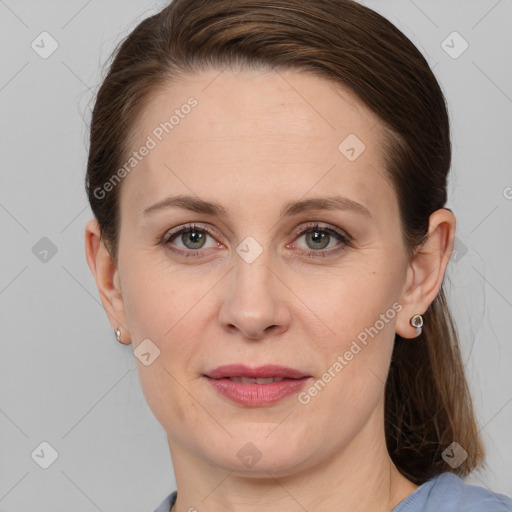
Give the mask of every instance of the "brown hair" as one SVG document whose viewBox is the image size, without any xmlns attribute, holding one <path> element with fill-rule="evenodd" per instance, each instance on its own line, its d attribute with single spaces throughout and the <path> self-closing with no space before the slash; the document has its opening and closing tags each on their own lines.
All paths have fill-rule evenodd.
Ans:
<svg viewBox="0 0 512 512">
<path fill-rule="evenodd" d="M 383 146 L 386 169 L 398 195 L 404 243 L 411 257 L 428 235 L 429 217 L 436 210 L 444 207 L 447 199 L 447 178 L 451 161 L 449 119 L 444 97 L 436 79 L 423 56 L 406 36 L 381 15 L 351 0 L 176 0 L 160 12 L 142 21 L 116 49 L 106 77 L 98 93 L 92 117 L 86 187 L 93 212 L 100 225 L 103 239 L 113 258 L 117 260 L 120 184 L 100 199 L 96 193 L 122 165 L 128 152 L 134 125 L 145 104 L 156 91 L 181 73 L 230 67 L 278 70 L 291 69 L 313 73 L 348 88 L 379 117 L 386 136 Z M 424 315 L 425 323 L 422 334 L 414 341 L 404 340 L 397 334 L 386 389 L 385 431 L 390 456 L 403 475 L 418 484 L 439 473 L 451 470 L 463 477 L 482 462 L 484 453 L 477 429 L 454 326 L 442 289 Z M 455 440 L 469 455 L 456 469 L 445 463 L 441 453 Z"/>
</svg>

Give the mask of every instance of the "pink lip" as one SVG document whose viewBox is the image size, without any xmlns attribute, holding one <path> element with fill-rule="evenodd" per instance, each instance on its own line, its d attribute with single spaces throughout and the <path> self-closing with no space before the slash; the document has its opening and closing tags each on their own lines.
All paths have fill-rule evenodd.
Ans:
<svg viewBox="0 0 512 512">
<path fill-rule="evenodd" d="M 250 368 L 244 365 L 228 365 L 219 367 L 205 375 L 212 387 L 221 395 L 239 404 L 256 407 L 270 405 L 298 392 L 310 377 L 297 370 L 286 367 L 274 365 L 269 365 L 256 368 Z M 267 384 L 244 384 L 231 381 L 228 377 L 244 377 L 255 378 L 276 377 L 285 379 L 281 381 Z"/>
<path fill-rule="evenodd" d="M 240 364 L 233 364 L 218 367 L 206 373 L 206 376 L 214 379 L 218 379 L 230 377 L 246 377 L 253 378 L 278 377 L 293 379 L 300 379 L 307 376 L 307 375 L 295 369 L 278 365 L 267 365 L 253 368 Z"/>
</svg>

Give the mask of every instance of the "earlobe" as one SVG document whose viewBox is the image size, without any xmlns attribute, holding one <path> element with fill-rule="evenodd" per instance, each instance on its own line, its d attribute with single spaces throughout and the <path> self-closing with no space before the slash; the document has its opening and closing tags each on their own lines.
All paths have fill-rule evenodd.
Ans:
<svg viewBox="0 0 512 512">
<path fill-rule="evenodd" d="M 415 338 L 421 333 L 421 329 L 411 321 L 415 315 L 423 315 L 434 300 L 441 289 L 446 269 L 453 250 L 456 225 L 456 219 L 451 211 L 443 208 L 434 212 L 430 217 L 428 237 L 417 250 L 409 265 L 406 282 L 401 300 L 403 308 L 398 318 L 395 331 L 403 338 Z"/>
<path fill-rule="evenodd" d="M 124 332 L 129 333 L 126 320 L 123 301 L 121 291 L 118 271 L 114 262 L 101 237 L 101 231 L 97 220 L 93 219 L 87 223 L 85 231 L 85 243 L 86 255 L 89 267 L 95 279 L 101 301 L 106 312 L 113 330 L 121 328 Z M 125 334 L 122 338 L 128 338 Z"/>
</svg>

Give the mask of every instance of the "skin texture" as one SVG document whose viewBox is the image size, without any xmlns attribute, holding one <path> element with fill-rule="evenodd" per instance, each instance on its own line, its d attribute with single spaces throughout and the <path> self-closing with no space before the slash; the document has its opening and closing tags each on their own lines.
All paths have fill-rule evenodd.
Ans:
<svg viewBox="0 0 512 512">
<path fill-rule="evenodd" d="M 319 77 L 295 71 L 280 72 L 213 70 L 182 77 L 153 96 L 134 130 L 133 148 L 139 148 L 161 122 L 193 96 L 199 103 L 122 181 L 119 256 L 116 266 L 101 241 L 96 220 L 86 226 L 86 254 L 113 329 L 120 326 L 123 341 L 136 347 L 149 338 L 161 353 L 148 367 L 136 359 L 142 388 L 151 410 L 167 432 L 178 488 L 177 512 L 194 508 L 201 511 L 389 511 L 418 487 L 398 473 L 386 449 L 384 433 L 384 388 L 395 332 L 415 343 L 416 329 L 408 322 L 415 313 L 424 313 L 439 291 L 453 245 L 456 218 L 445 208 L 431 215 L 429 239 L 411 262 L 402 241 L 397 196 L 383 168 L 381 153 L 382 124 L 353 94 Z M 294 395 L 267 407 L 245 407 L 216 394 L 202 374 L 222 364 L 243 363 L 252 366 L 280 364 L 301 370 L 315 382 L 345 353 L 360 333 L 375 324 L 397 302 L 402 309 L 305 405 Z M 351 210 L 314 210 L 280 218 L 280 210 L 288 201 L 341 195 L 368 208 L 370 216 Z M 226 216 L 193 212 L 175 207 L 144 215 L 144 209 L 172 195 L 190 195 L 221 204 L 227 211 Z M 185 233 L 166 244 L 165 233 L 188 223 L 212 229 L 203 246 Z M 299 231 L 317 223 L 349 234 L 353 241 L 347 245 L 325 232 L 324 241 Z M 365 150 L 352 162 L 337 147 L 351 133 L 365 143 Z M 250 235 L 264 251 L 249 264 L 235 250 Z M 250 441 L 262 457 L 250 468 L 236 454 Z M 171 250 L 186 252 L 204 251 L 201 257 L 188 258 Z"/>
</svg>

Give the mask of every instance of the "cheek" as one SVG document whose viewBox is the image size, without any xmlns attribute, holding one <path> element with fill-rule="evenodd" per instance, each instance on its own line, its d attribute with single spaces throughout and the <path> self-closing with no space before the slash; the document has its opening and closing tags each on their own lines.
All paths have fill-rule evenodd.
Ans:
<svg viewBox="0 0 512 512">
<path fill-rule="evenodd" d="M 400 296 L 400 284 L 396 281 L 401 269 L 395 264 L 393 269 L 390 262 L 384 262 L 380 259 L 367 257 L 353 263 L 348 261 L 341 267 L 333 269 L 316 269 L 300 280 L 292 281 L 294 293 L 301 299 L 302 305 L 296 311 L 298 324 L 305 322 L 311 327 L 316 326 L 314 335 L 322 337 L 322 351 L 326 353 L 326 347 L 330 345 L 338 351 L 343 349 L 359 335 L 364 340 L 365 332 L 377 323 L 377 331 L 392 332 L 396 317 L 397 301 Z"/>
<path fill-rule="evenodd" d="M 148 337 L 155 340 L 158 345 L 163 347 L 171 340 L 173 332 L 179 330 L 183 322 L 187 322 L 190 313 L 195 311 L 208 287 L 208 283 L 199 277 L 191 279 L 190 275 L 186 276 L 168 265 L 161 264 L 156 260 L 148 257 L 144 259 L 134 257 L 123 262 L 125 268 L 120 268 L 122 279 L 123 301 L 128 324 L 133 340 L 135 344 Z"/>
<path fill-rule="evenodd" d="M 322 356 L 322 374 L 316 376 L 317 380 L 302 394 L 301 403 L 306 405 L 310 416 L 324 418 L 332 428 L 349 436 L 360 430 L 382 401 L 393 347 L 395 332 L 394 326 L 397 313 L 400 308 L 398 301 L 390 305 L 384 296 L 377 297 L 375 288 L 372 294 L 353 295 L 354 300 L 338 301 L 339 306 L 328 320 L 336 333 L 324 340 L 315 347 Z M 327 409 L 329 414 L 325 415 Z"/>
<path fill-rule="evenodd" d="M 183 387 L 188 381 L 193 367 L 191 363 L 200 351 L 200 342 L 201 318 L 205 316 L 204 306 L 208 302 L 201 299 L 209 289 L 208 282 L 197 279 L 191 280 L 175 270 L 171 271 L 150 258 L 143 262 L 135 257 L 125 259 L 120 269 L 126 318 L 132 339 L 132 349 L 136 350 L 143 340 L 149 339 L 160 351 L 158 357 L 148 366 L 136 361 L 139 378 L 146 401 L 158 420 L 163 424 L 179 423 L 184 422 L 188 429 L 195 417 L 191 412 L 198 405 L 191 396 L 185 392 Z"/>
<path fill-rule="evenodd" d="M 145 340 L 149 338 L 159 351 L 158 357 L 147 367 L 137 360 L 137 365 L 140 381 L 147 401 L 158 417 L 162 404 L 175 403 L 171 408 L 177 415 L 182 409 L 174 401 L 180 394 L 185 409 L 194 405 L 189 396 L 181 390 L 180 386 L 192 376 L 194 358 L 201 350 L 202 333 L 207 316 L 208 298 L 207 292 L 213 287 L 212 278 L 187 275 L 173 267 L 162 264 L 158 258 L 136 256 L 125 259 L 120 267 L 125 312 L 134 350 Z"/>
<path fill-rule="evenodd" d="M 317 391 L 311 390 L 312 395 L 318 392 L 335 408 L 341 405 L 351 410 L 372 408 L 381 396 L 386 378 L 394 340 L 396 319 L 401 307 L 398 301 L 400 288 L 395 279 L 399 271 L 398 267 L 385 272 L 381 263 L 375 265 L 347 266 L 326 277 L 309 280 L 297 292 L 298 296 L 308 297 L 307 307 L 318 315 L 305 320 L 305 315 L 298 320 L 302 330 L 307 331 L 309 326 L 313 344 L 312 349 L 321 356 L 324 373 L 320 377 Z"/>
</svg>

